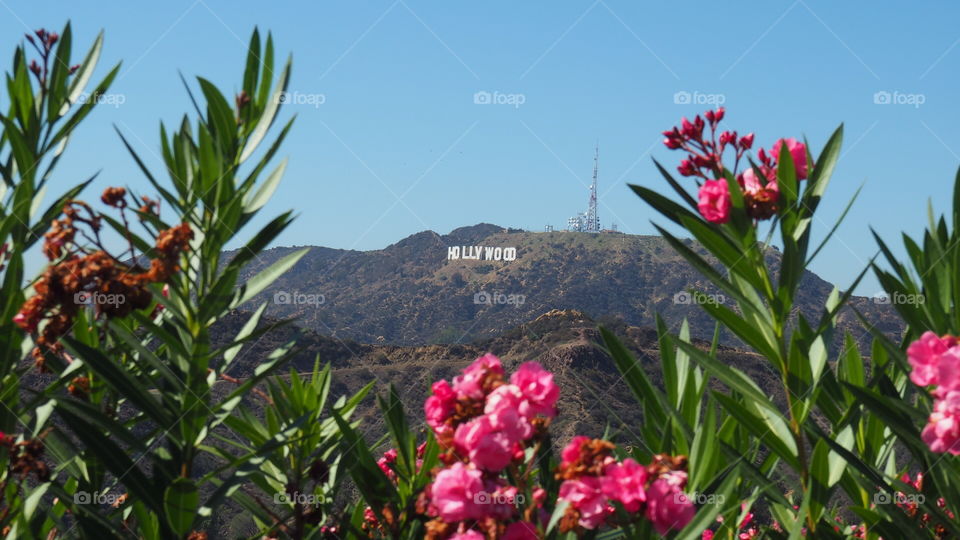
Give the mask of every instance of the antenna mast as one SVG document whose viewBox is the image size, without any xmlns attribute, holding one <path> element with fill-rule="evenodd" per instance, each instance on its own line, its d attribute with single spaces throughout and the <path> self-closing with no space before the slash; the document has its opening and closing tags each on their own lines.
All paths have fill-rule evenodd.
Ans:
<svg viewBox="0 0 960 540">
<path fill-rule="evenodd" d="M 590 187 L 590 199 L 587 214 L 585 232 L 591 232 L 593 233 L 600 232 L 600 224 L 597 209 L 597 193 L 598 171 L 599 147 L 597 143 L 595 150 L 594 168 L 593 171 L 592 183 Z"/>
</svg>

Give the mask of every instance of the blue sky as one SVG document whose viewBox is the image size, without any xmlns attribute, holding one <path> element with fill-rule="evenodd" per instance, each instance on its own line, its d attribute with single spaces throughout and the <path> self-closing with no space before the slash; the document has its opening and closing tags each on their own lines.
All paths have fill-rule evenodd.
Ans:
<svg viewBox="0 0 960 540">
<path fill-rule="evenodd" d="M 897 245 L 900 231 L 918 233 L 926 221 L 927 200 L 944 212 L 960 158 L 957 97 L 960 68 L 960 6 L 946 0 L 918 5 L 821 1 L 639 3 L 622 1 L 432 2 L 401 0 L 270 4 L 206 0 L 85 4 L 0 0 L 0 32 L 8 51 L 27 28 L 60 28 L 69 17 L 79 46 L 86 46 L 102 27 L 107 33 L 101 73 L 121 59 L 124 67 L 110 92 L 122 96 L 122 105 L 99 107 L 74 138 L 54 180 L 61 188 L 103 169 L 91 194 L 110 184 L 147 187 L 113 131 L 114 123 L 129 136 L 150 165 L 159 171 L 159 120 L 172 124 L 191 106 L 176 74 L 203 75 L 232 93 L 238 88 L 249 35 L 255 25 L 273 32 L 279 53 L 295 56 L 290 91 L 302 101 L 285 109 L 298 117 L 283 154 L 291 157 L 285 180 L 265 212 L 271 215 L 292 207 L 300 217 L 281 239 L 281 244 L 377 250 L 425 228 L 442 233 L 481 221 L 540 231 L 548 223 L 558 227 L 586 205 L 594 142 L 600 140 L 600 219 L 605 226 L 614 221 L 622 231 L 650 235 L 655 214 L 627 189 L 627 182 L 667 188 L 650 163 L 653 156 L 672 168 L 682 156 L 659 145 L 659 132 L 709 105 L 675 103 L 677 92 L 689 92 L 692 101 L 724 101 L 728 128 L 754 132 L 765 147 L 781 136 L 807 136 L 817 151 L 840 121 L 846 124 L 845 151 L 820 214 L 823 233 L 861 182 L 867 186 L 832 245 L 821 254 L 812 270 L 841 287 L 848 284 L 876 251 L 869 226 Z M 510 104 L 475 104 L 476 92 L 489 92 Z M 876 92 L 889 92 L 893 101 L 924 102 L 875 104 Z M 859 292 L 872 295 L 878 288 L 872 278 Z"/>
</svg>

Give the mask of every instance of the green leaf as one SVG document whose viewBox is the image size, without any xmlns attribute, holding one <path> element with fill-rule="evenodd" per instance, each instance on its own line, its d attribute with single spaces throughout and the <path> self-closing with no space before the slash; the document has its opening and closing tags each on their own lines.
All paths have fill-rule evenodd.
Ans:
<svg viewBox="0 0 960 540">
<path fill-rule="evenodd" d="M 773 412 L 777 412 L 778 408 L 768 399 L 763 391 L 751 378 L 738 369 L 727 365 L 708 355 L 694 345 L 681 342 L 677 345 L 686 352 L 707 371 L 715 376 L 732 389 L 741 393 L 752 401 Z"/>
<path fill-rule="evenodd" d="M 75 437 L 85 444 L 87 448 L 105 468 L 122 480 L 123 484 L 134 498 L 143 502 L 158 512 L 161 502 L 151 483 L 133 460 L 109 437 L 105 437 L 102 432 L 68 408 L 58 408 L 58 413 L 70 427 Z"/>
<path fill-rule="evenodd" d="M 715 392 L 712 396 L 723 405 L 737 420 L 740 424 L 774 451 L 794 468 L 800 467 L 797 451 L 797 447 L 787 424 L 780 415 L 761 407 L 751 407 L 749 402 L 746 406 L 728 396 Z"/>
<path fill-rule="evenodd" d="M 338 411 L 333 411 L 332 415 L 342 434 L 341 446 L 348 471 L 365 501 L 378 516 L 378 519 L 383 519 L 382 509 L 387 505 L 397 500 L 398 495 L 394 485 L 379 468 L 362 436 L 355 431 L 341 415 Z"/>
<path fill-rule="evenodd" d="M 169 526 L 180 537 L 184 536 L 191 531 L 199 506 L 199 493 L 194 481 L 188 478 L 178 477 L 168 486 L 164 493 L 164 508 Z"/>
<path fill-rule="evenodd" d="M 92 76 L 100 57 L 103 43 L 104 33 L 102 29 L 97 35 L 91 47 L 75 73 L 69 87 L 69 92 L 67 96 L 67 101 L 59 111 L 58 116 L 62 116 L 66 114 L 72 104 L 76 103 Z"/>
<path fill-rule="evenodd" d="M 558 501 L 558 502 L 548 522 L 545 533 L 548 535 L 555 529 L 560 520 L 564 515 L 569 504 L 569 501 L 562 499 Z"/>
<path fill-rule="evenodd" d="M 260 66 L 260 42 L 259 31 L 255 27 L 250 40 L 243 80 L 243 90 L 249 97 L 252 100 L 256 99 L 256 91 Z"/>
<path fill-rule="evenodd" d="M 813 215 L 826 189 L 839 157 L 843 136 L 843 123 L 833 133 L 816 161 L 808 180 L 808 185 L 802 197 L 802 208 L 806 216 Z M 805 230 L 798 229 L 794 234 L 794 238 L 798 241 Z"/>
<path fill-rule="evenodd" d="M 287 160 L 285 157 L 275 170 L 269 175 L 265 181 L 251 197 L 244 201 L 243 212 L 246 214 L 254 213 L 264 206 L 272 196 L 279 183 L 282 178 L 287 165 Z"/>
<path fill-rule="evenodd" d="M 681 217 L 685 216 L 694 219 L 699 219 L 696 215 L 681 206 L 672 200 L 651 189 L 639 185 L 627 184 L 631 189 L 646 202 L 664 216 L 679 225 L 683 224 Z"/>
<path fill-rule="evenodd" d="M 233 111 L 221 92 L 213 84 L 202 77 L 198 77 L 198 82 L 207 101 L 208 112 L 207 123 L 214 128 L 215 137 L 219 142 L 224 153 L 230 152 L 236 137 L 237 126 Z"/>
<path fill-rule="evenodd" d="M 304 248 L 291 253 L 285 256 L 247 281 L 244 285 L 240 286 L 233 300 L 230 305 L 234 307 L 241 305 L 261 292 L 274 282 L 275 280 L 295 265 L 309 250 L 309 248 Z"/>
<path fill-rule="evenodd" d="M 176 421 L 173 417 L 144 385 L 125 369 L 120 368 L 115 361 L 107 357 L 100 351 L 69 337 L 64 337 L 63 341 L 68 349 L 108 383 L 115 391 L 129 400 L 161 425 L 166 426 L 172 425 Z"/>
<path fill-rule="evenodd" d="M 47 119 L 53 120 L 59 117 L 59 112 L 67 97 L 67 90 L 66 81 L 70 71 L 70 62 L 72 42 L 71 26 L 68 21 L 59 40 L 48 81 L 49 91 L 47 106 Z"/>
<path fill-rule="evenodd" d="M 291 67 L 291 61 L 289 58 L 281 73 L 275 90 L 271 98 L 266 102 L 263 114 L 258 120 L 255 128 L 247 140 L 239 159 L 240 163 L 244 162 L 251 156 L 263 139 L 273 122 L 282 100 L 282 94 L 286 91 L 289 80 Z M 269 83 L 269 72 L 265 72 L 264 79 L 265 83 Z M 268 48 L 272 47 L 268 37 Z"/>
</svg>

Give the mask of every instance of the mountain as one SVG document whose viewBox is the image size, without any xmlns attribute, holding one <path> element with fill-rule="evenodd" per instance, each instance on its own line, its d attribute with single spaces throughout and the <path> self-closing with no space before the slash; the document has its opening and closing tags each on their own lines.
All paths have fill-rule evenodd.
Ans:
<svg viewBox="0 0 960 540">
<path fill-rule="evenodd" d="M 442 235 L 431 231 L 419 232 L 381 250 L 361 251 L 311 247 L 305 256 L 251 304 L 268 303 L 267 315 L 275 318 L 298 317 L 298 324 L 330 337 L 370 344 L 419 345 L 468 342 L 493 337 L 551 310 L 579 310 L 595 318 L 617 318 L 632 326 L 653 326 L 657 312 L 675 329 L 684 317 L 690 320 L 692 336 L 710 338 L 715 325 L 686 291 L 692 288 L 710 293 L 709 300 L 728 302 L 660 237 L 616 233 L 530 232 L 481 223 Z M 802 280 L 796 309 L 816 321 L 833 286 L 809 271 Z M 854 297 L 850 303 L 881 330 L 894 337 L 903 329 L 893 310 L 866 297 Z M 246 278 L 299 248 L 279 247 L 264 252 L 246 269 Z M 840 314 L 840 326 L 863 344 L 869 343 L 869 335 L 849 307 Z M 767 255 L 775 270 L 781 254 L 772 248 Z M 706 256 L 704 248 L 688 240 L 692 248 Z M 449 259 L 453 248 L 461 258 Z M 729 335 L 723 341 L 737 343 Z"/>
</svg>

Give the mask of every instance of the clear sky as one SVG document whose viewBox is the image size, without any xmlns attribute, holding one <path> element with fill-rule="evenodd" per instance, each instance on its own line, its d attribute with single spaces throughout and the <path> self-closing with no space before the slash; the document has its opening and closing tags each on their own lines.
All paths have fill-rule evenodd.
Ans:
<svg viewBox="0 0 960 540">
<path fill-rule="evenodd" d="M 867 186 L 831 247 L 821 254 L 812 270 L 843 288 L 876 252 L 869 226 L 898 246 L 900 230 L 918 234 L 926 220 L 927 200 L 944 212 L 960 158 L 958 90 L 960 86 L 960 8 L 956 2 L 838 2 L 831 0 L 710 2 L 544 1 L 431 2 L 416 0 L 275 3 L 238 1 L 92 2 L 0 0 L 0 45 L 8 52 L 27 29 L 60 27 L 72 19 L 77 47 L 86 46 L 102 27 L 107 34 L 100 74 L 121 59 L 124 65 L 111 91 L 124 103 L 99 107 L 80 129 L 54 178 L 58 189 L 103 169 L 89 199 L 108 185 L 147 186 L 111 128 L 118 125 L 159 173 L 159 120 L 172 125 L 191 107 L 176 73 L 205 76 L 233 94 L 239 86 L 247 42 L 254 25 L 273 32 L 279 53 L 295 57 L 291 91 L 298 101 L 285 109 L 298 117 L 283 153 L 291 158 L 286 177 L 266 214 L 295 208 L 300 216 L 279 243 L 376 250 L 426 228 L 442 233 L 480 221 L 540 231 L 546 223 L 562 228 L 568 216 L 585 209 L 595 141 L 600 143 L 600 218 L 605 227 L 614 221 L 623 232 L 650 234 L 653 212 L 626 188 L 628 182 L 667 188 L 651 164 L 652 156 L 673 168 L 682 156 L 661 146 L 659 132 L 722 99 L 729 128 L 757 133 L 757 143 L 767 146 L 780 136 L 808 136 L 816 153 L 839 122 L 846 124 L 846 144 L 817 227 L 823 233 L 861 182 Z M 489 92 L 495 104 L 475 104 L 476 93 Z M 859 292 L 872 295 L 879 288 L 872 279 Z"/>
</svg>

